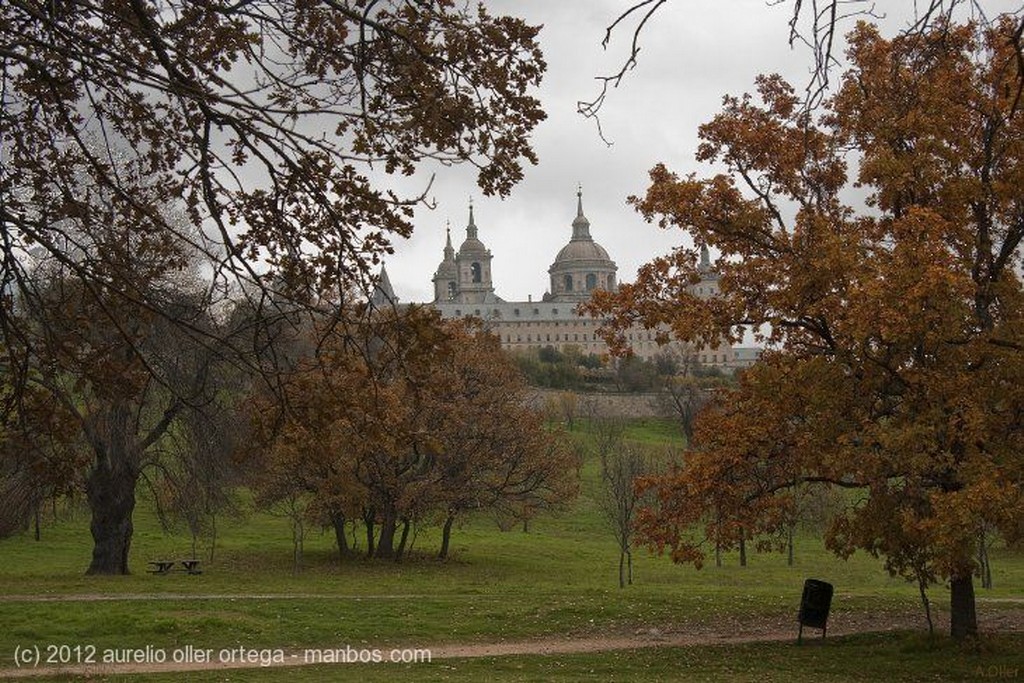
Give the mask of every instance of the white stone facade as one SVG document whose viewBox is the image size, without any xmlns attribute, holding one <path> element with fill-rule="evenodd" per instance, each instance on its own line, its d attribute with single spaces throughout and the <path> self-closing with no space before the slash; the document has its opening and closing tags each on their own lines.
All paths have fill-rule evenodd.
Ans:
<svg viewBox="0 0 1024 683">
<path fill-rule="evenodd" d="M 471 207 L 466 239 L 456 253 L 453 247 L 449 230 L 442 261 L 434 275 L 434 305 L 445 318 L 475 317 L 481 319 L 500 340 L 505 349 L 513 351 L 550 346 L 561 350 L 571 346 L 586 354 L 606 355 L 609 349 L 596 333 L 602 321 L 578 314 L 576 306 L 588 300 L 595 289 L 617 290 L 617 267 L 606 251 L 590 234 L 590 224 L 583 211 L 582 194 L 578 193 L 577 215 L 572 224 L 572 236 L 568 244 L 561 249 L 549 269 L 550 290 L 536 301 L 507 302 L 495 295 L 491 277 L 491 253 L 480 240 Z M 655 342 L 656 331 L 638 327 L 627 332 L 626 337 L 635 355 L 648 360 L 667 350 L 677 354 L 694 354 L 702 364 L 730 370 L 751 365 L 759 354 L 759 349 L 721 347 L 689 350 L 677 343 L 670 343 L 667 348 Z M 701 256 L 702 281 L 693 287 L 697 296 L 713 296 L 718 290 L 718 276 L 712 268 L 707 250 L 703 248 Z"/>
</svg>

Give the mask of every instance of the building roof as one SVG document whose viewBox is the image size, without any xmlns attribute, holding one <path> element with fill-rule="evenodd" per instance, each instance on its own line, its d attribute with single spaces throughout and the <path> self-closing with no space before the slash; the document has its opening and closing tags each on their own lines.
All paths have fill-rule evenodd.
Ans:
<svg viewBox="0 0 1024 683">
<path fill-rule="evenodd" d="M 454 258 L 454 250 L 452 246 L 450 232 L 450 226 L 446 226 L 446 245 L 444 249 L 444 257 L 437 269 L 434 276 L 434 280 L 442 279 L 449 280 L 455 279 L 457 274 L 457 265 Z"/>
<path fill-rule="evenodd" d="M 472 202 L 469 206 L 469 219 L 466 230 L 467 232 L 467 237 L 459 247 L 458 258 L 463 259 L 473 255 L 485 256 L 489 255 L 489 251 L 482 242 L 478 239 L 478 230 L 474 218 Z"/>
<path fill-rule="evenodd" d="M 605 249 L 593 239 L 590 233 L 590 223 L 584 213 L 582 205 L 582 193 L 581 189 L 577 191 L 578 207 L 577 215 L 572 224 L 573 230 L 572 237 L 569 243 L 560 250 L 548 272 L 580 265 L 593 269 L 594 267 L 615 271 L 617 267 Z"/>
<path fill-rule="evenodd" d="M 380 272 L 375 282 L 370 298 L 371 305 L 378 308 L 385 306 L 393 305 L 398 302 L 398 298 L 395 293 L 387 273 L 386 268 L 382 264 Z"/>
</svg>

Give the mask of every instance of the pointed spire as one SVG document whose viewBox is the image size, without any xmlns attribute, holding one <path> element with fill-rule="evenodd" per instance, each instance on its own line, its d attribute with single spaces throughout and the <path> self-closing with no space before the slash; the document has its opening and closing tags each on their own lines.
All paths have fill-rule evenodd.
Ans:
<svg viewBox="0 0 1024 683">
<path fill-rule="evenodd" d="M 469 219 L 467 227 L 467 237 L 473 239 L 477 239 L 477 227 L 474 218 L 472 197 L 469 201 Z"/>
<path fill-rule="evenodd" d="M 454 249 L 452 245 L 450 231 L 450 221 L 446 219 L 446 244 L 444 248 L 444 257 L 446 260 L 450 260 L 454 258 Z"/>
<path fill-rule="evenodd" d="M 382 263 L 380 273 L 375 283 L 374 289 L 370 297 L 371 305 L 378 308 L 388 305 L 393 305 L 397 303 L 398 299 L 390 282 L 385 266 Z"/>
<path fill-rule="evenodd" d="M 572 224 L 573 228 L 572 240 L 592 240 L 589 230 L 590 225 L 589 221 L 585 216 L 583 212 L 582 199 L 582 187 L 579 183 L 577 192 L 578 204 L 578 213 Z"/>
<path fill-rule="evenodd" d="M 700 251 L 700 271 L 709 271 L 711 268 L 710 256 L 708 247 L 702 243 Z"/>
</svg>

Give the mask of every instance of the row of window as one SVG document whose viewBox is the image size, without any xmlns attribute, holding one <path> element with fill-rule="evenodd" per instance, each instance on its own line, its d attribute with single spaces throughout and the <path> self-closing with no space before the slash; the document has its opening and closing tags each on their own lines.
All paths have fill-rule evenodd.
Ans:
<svg viewBox="0 0 1024 683">
<path fill-rule="evenodd" d="M 598 276 L 593 273 L 588 273 L 585 277 L 585 291 L 590 292 L 598 287 Z M 564 292 L 574 292 L 574 277 L 570 274 L 565 274 L 563 280 Z M 609 274 L 605 281 L 605 288 L 609 290 L 614 290 L 614 274 Z"/>
<path fill-rule="evenodd" d="M 494 317 L 501 317 L 501 313 L 500 309 L 494 309 L 491 313 Z M 477 317 L 481 317 L 483 313 L 480 309 L 475 309 L 472 315 Z M 463 311 L 460 309 L 455 309 L 455 316 L 459 317 L 463 315 Z M 515 316 L 520 316 L 521 312 L 519 308 L 517 308 L 512 311 Z M 533 315 L 540 315 L 540 309 L 535 307 L 532 311 Z M 556 307 L 550 311 L 552 315 L 558 315 L 559 311 Z"/>
<path fill-rule="evenodd" d="M 655 341 L 656 337 L 655 333 L 651 331 L 647 331 L 642 333 L 630 333 L 626 336 L 629 341 Z M 579 322 L 566 322 L 563 324 L 567 327 L 577 328 L 580 326 L 587 327 L 592 323 L 589 321 L 581 321 Z M 553 323 L 546 323 L 538 322 L 536 323 L 526 322 L 525 326 L 528 327 L 535 325 L 539 327 L 550 325 L 554 327 L 559 327 L 560 323 L 556 321 Z M 569 333 L 561 335 L 557 333 L 554 336 L 554 341 L 569 341 Z M 546 341 L 552 341 L 552 334 L 546 334 Z M 511 335 L 505 334 L 506 342 L 511 342 Z M 533 341 L 533 335 L 527 335 L 527 341 Z M 536 341 L 541 341 L 542 334 L 536 335 Z M 597 335 L 590 335 L 592 339 L 596 341 L 598 339 Z M 584 341 L 588 337 L 584 332 Z M 524 326 L 524 324 L 520 324 L 515 327 Z M 516 341 L 522 341 L 520 336 Z"/>
<path fill-rule="evenodd" d="M 545 335 L 545 339 L 542 340 L 540 334 L 537 335 L 535 340 L 532 335 L 526 335 L 525 343 L 531 343 L 535 342 L 539 343 L 543 341 L 549 342 L 590 341 L 599 341 L 597 335 L 590 335 L 589 341 L 587 333 L 582 335 L 583 339 L 579 339 L 581 335 L 577 333 L 572 335 L 572 341 L 569 334 L 560 335 L 555 333 L 553 340 L 551 334 Z M 512 343 L 512 335 L 506 333 L 505 338 L 505 343 Z M 516 342 L 521 343 L 524 341 L 521 335 L 516 335 Z"/>
</svg>

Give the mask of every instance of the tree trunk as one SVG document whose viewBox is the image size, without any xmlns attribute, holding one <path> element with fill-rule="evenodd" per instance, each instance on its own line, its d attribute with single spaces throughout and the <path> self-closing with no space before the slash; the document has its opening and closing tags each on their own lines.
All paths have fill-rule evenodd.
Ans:
<svg viewBox="0 0 1024 683">
<path fill-rule="evenodd" d="M 405 551 L 409 534 L 411 523 L 409 519 L 405 518 L 402 522 L 403 525 L 401 537 L 397 549 L 395 550 L 394 559 L 395 562 L 400 562 Z"/>
<path fill-rule="evenodd" d="M 34 541 L 40 541 L 41 539 L 40 518 L 41 516 L 41 500 L 35 504 L 34 515 Z"/>
<path fill-rule="evenodd" d="M 374 522 L 375 518 L 375 512 L 372 508 L 364 511 L 363 518 L 366 529 L 367 543 L 367 557 L 372 558 L 375 554 Z"/>
<path fill-rule="evenodd" d="M 454 515 L 450 514 L 447 518 L 443 526 L 441 547 L 438 556 L 439 559 L 448 559 L 451 532 L 454 520 Z"/>
<path fill-rule="evenodd" d="M 628 547 L 625 552 L 626 552 L 627 562 L 627 581 L 630 586 L 633 583 L 632 560 L 631 550 Z"/>
<path fill-rule="evenodd" d="M 346 534 L 346 519 L 344 515 L 340 513 L 331 513 L 331 520 L 335 533 L 339 556 L 339 562 L 343 562 L 345 558 L 349 556 L 350 551 Z"/>
<path fill-rule="evenodd" d="M 988 551 L 988 545 L 984 529 L 979 533 L 978 544 L 978 561 L 982 588 L 988 589 L 992 588 L 991 568 Z"/>
<path fill-rule="evenodd" d="M 919 575 L 918 580 L 918 584 L 920 595 L 924 609 L 930 636 L 934 635 L 934 626 L 931 614 L 930 606 L 930 602 L 927 596 L 925 581 Z"/>
<path fill-rule="evenodd" d="M 380 525 L 380 531 L 374 556 L 383 559 L 393 559 L 395 555 L 394 543 L 397 526 L 397 519 L 395 513 L 385 513 Z"/>
<path fill-rule="evenodd" d="M 298 508 L 297 502 L 294 498 L 289 501 L 289 511 L 292 524 L 293 546 L 293 573 L 298 574 L 301 572 L 304 554 L 304 524 L 302 514 L 302 510 Z"/>
<path fill-rule="evenodd" d="M 787 566 L 793 566 L 794 562 L 794 532 L 793 527 L 789 527 L 787 541 Z"/>
<path fill-rule="evenodd" d="M 128 559 L 133 530 L 132 515 L 135 504 L 135 490 L 139 473 L 126 464 L 128 456 L 111 453 L 106 457 L 100 457 L 90 470 L 86 482 L 86 494 L 91 513 L 90 529 L 94 544 L 92 559 L 86 574 L 122 575 L 129 574 Z"/>
<path fill-rule="evenodd" d="M 721 533 L 721 524 L 722 518 L 721 511 L 717 510 L 716 526 L 715 531 L 716 536 L 715 545 L 715 562 L 717 568 L 721 568 L 722 564 L 721 543 L 720 539 Z"/>
<path fill-rule="evenodd" d="M 216 514 L 211 514 L 210 521 L 211 521 L 210 542 L 208 562 L 212 563 L 214 560 L 216 543 L 217 541 L 217 533 Z"/>
<path fill-rule="evenodd" d="M 741 537 L 739 541 L 739 557 L 740 567 L 747 567 L 747 557 L 746 550 L 745 539 Z"/>
<path fill-rule="evenodd" d="M 976 636 L 978 631 L 975 599 L 972 574 L 968 570 L 961 576 L 955 576 L 950 578 L 951 590 L 951 636 L 956 640 L 963 640 L 967 638 Z"/>
<path fill-rule="evenodd" d="M 619 574 L 619 584 L 620 588 L 625 588 L 625 551 L 620 549 Z"/>
</svg>

